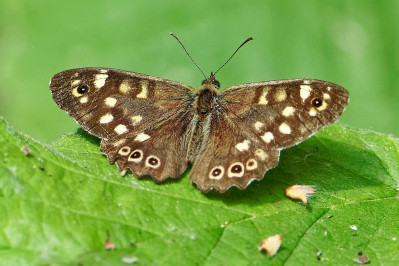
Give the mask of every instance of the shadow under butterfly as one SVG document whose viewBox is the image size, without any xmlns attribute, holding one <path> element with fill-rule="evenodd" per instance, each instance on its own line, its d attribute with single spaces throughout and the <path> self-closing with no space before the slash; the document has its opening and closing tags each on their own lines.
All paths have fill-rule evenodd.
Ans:
<svg viewBox="0 0 399 266">
<path fill-rule="evenodd" d="M 305 140 L 324 127 L 336 121 L 343 112 L 349 101 L 349 95 L 346 89 L 333 83 L 314 79 L 294 79 L 259 82 L 233 86 L 219 92 L 220 85 L 214 75 L 225 65 L 244 44 L 253 38 L 248 38 L 218 70 L 203 81 L 198 89 L 173 81 L 137 73 L 107 68 L 81 68 L 68 70 L 58 73 L 51 79 L 50 87 L 54 101 L 71 116 L 89 133 L 102 139 L 100 150 L 106 154 L 110 164 L 115 162 L 123 176 L 129 168 L 137 176 L 150 175 L 154 181 L 160 182 L 170 177 L 179 178 L 192 162 L 190 178 L 202 192 L 207 192 L 214 189 L 222 193 L 233 186 L 244 189 L 254 180 L 262 180 L 266 171 L 278 165 L 280 150 L 297 144 Z M 178 38 L 172 34 L 180 43 L 190 58 L 199 69 L 204 74 L 188 53 Z"/>
</svg>

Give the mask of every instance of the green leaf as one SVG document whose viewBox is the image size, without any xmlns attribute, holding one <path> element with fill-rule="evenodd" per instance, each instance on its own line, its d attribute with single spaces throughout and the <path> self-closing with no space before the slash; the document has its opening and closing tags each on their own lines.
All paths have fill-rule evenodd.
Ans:
<svg viewBox="0 0 399 266">
<path fill-rule="evenodd" d="M 222 195 L 215 192 L 204 194 L 188 181 L 188 172 L 180 179 L 157 184 L 148 178 L 138 180 L 131 174 L 121 177 L 115 165 L 109 165 L 104 155 L 99 152 L 99 140 L 82 131 L 64 136 L 52 146 L 43 145 L 17 132 L 4 121 L 0 119 L 0 265 L 43 264 L 123 265 L 122 258 L 137 258 L 136 265 L 235 265 L 239 264 L 306 265 L 318 264 L 317 253 L 322 250 L 320 258 L 329 264 L 352 264 L 360 249 L 374 264 L 399 265 L 399 228 L 397 224 L 399 213 L 398 187 L 399 175 L 398 140 L 390 136 L 349 128 L 338 124 L 328 127 L 300 145 L 283 151 L 277 168 L 269 171 L 261 182 L 253 182 L 244 192 L 234 188 Z M 318 191 L 306 206 L 285 197 L 283 189 L 292 184 L 315 185 Z M 279 233 L 285 236 L 281 248 L 275 256 L 270 258 L 259 252 L 257 246 L 263 238 Z M 105 250 L 106 234 L 115 245 L 115 250 Z M 32 153 L 26 155 L 20 150 L 23 146 L 28 147 Z M 358 230 L 350 229 L 354 225 Z"/>
</svg>

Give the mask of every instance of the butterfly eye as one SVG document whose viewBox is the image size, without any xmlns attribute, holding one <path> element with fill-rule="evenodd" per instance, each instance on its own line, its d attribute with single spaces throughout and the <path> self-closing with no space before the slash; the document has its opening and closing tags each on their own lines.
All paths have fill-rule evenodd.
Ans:
<svg viewBox="0 0 399 266">
<path fill-rule="evenodd" d="M 320 98 L 315 98 L 313 99 L 312 99 L 311 103 L 313 107 L 317 107 L 316 108 L 321 106 L 323 102 Z"/>
<path fill-rule="evenodd" d="M 77 88 L 77 92 L 80 94 L 86 94 L 84 93 L 88 92 L 89 88 L 85 85 L 81 85 Z"/>
</svg>

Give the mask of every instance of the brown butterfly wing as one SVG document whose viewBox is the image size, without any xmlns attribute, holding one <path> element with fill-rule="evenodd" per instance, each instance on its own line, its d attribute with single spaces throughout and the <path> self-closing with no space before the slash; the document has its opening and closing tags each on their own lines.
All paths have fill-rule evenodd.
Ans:
<svg viewBox="0 0 399 266">
<path fill-rule="evenodd" d="M 349 100 L 349 95 L 346 89 L 338 85 L 329 82 L 311 79 L 295 79 L 291 80 L 282 80 L 248 84 L 231 87 L 223 91 L 223 103 L 230 118 L 255 139 L 261 143 L 263 142 L 266 149 L 280 149 L 290 147 L 303 141 L 324 127 L 330 125 L 340 117 L 347 105 Z"/>
<path fill-rule="evenodd" d="M 262 179 L 265 172 L 278 165 L 279 151 L 277 150 L 266 151 L 263 144 L 252 140 L 251 136 L 241 129 L 236 123 L 229 119 L 228 114 L 218 114 L 214 112 L 211 117 L 209 125 L 209 137 L 206 141 L 204 148 L 195 159 L 190 174 L 190 180 L 196 184 L 198 188 L 205 192 L 215 189 L 220 192 L 224 192 L 232 186 L 242 189 L 246 188 L 251 181 Z"/>
<path fill-rule="evenodd" d="M 316 80 L 310 80 L 296 79 L 247 84 L 232 87 L 222 91 L 222 97 L 215 104 L 215 109 L 222 110 L 220 113 L 214 112 L 209 123 L 209 138 L 200 154 L 196 158 L 189 178 L 203 191 L 214 189 L 223 192 L 233 185 L 243 190 L 253 179 L 261 180 L 267 170 L 277 166 L 280 149 L 292 146 L 308 138 L 323 127 L 331 124 L 341 115 L 349 100 L 348 93 L 344 88 L 332 83 Z"/>
<path fill-rule="evenodd" d="M 149 174 L 158 182 L 170 176 L 179 177 L 187 166 L 187 161 L 184 156 L 178 156 L 187 150 L 183 143 L 184 139 L 184 132 L 188 122 L 192 120 L 192 107 L 194 96 L 193 89 L 183 84 L 167 80 L 136 73 L 112 69 L 92 68 L 66 70 L 57 74 L 52 78 L 50 86 L 53 97 L 58 106 L 71 116 L 88 132 L 103 139 L 101 145 L 101 150 L 106 153 L 110 162 L 116 162 L 121 171 L 128 168 L 138 175 Z"/>
</svg>

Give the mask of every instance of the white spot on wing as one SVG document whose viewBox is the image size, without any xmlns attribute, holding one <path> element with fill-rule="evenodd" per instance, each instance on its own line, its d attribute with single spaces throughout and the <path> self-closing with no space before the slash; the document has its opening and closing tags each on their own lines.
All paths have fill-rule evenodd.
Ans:
<svg viewBox="0 0 399 266">
<path fill-rule="evenodd" d="M 273 136 L 272 132 L 266 132 L 265 134 L 261 136 L 262 140 L 267 143 L 270 143 L 274 138 L 274 134 Z"/>
<path fill-rule="evenodd" d="M 101 68 L 100 73 L 104 74 L 108 72 L 108 70 L 106 69 L 102 69 Z"/>
<path fill-rule="evenodd" d="M 140 115 L 135 115 L 137 116 L 132 116 L 130 117 L 133 123 L 133 125 L 137 125 L 142 119 L 142 116 Z"/>
<path fill-rule="evenodd" d="M 301 97 L 303 101 L 307 99 L 309 97 L 312 90 L 311 86 L 307 85 L 301 85 L 300 88 L 300 97 Z"/>
<path fill-rule="evenodd" d="M 268 91 L 267 89 L 264 89 L 262 94 L 259 99 L 258 104 L 265 105 L 267 105 L 268 102 L 266 98 Z"/>
<path fill-rule="evenodd" d="M 119 91 L 124 94 L 128 94 L 131 89 L 132 91 L 132 89 L 129 83 L 129 79 L 125 79 L 120 85 L 119 87 Z"/>
<path fill-rule="evenodd" d="M 324 93 L 323 96 L 324 99 L 329 100 L 331 98 L 329 94 L 328 93 Z"/>
<path fill-rule="evenodd" d="M 309 115 L 312 116 L 316 116 L 317 114 L 317 110 L 313 108 L 311 108 L 309 112 Z"/>
<path fill-rule="evenodd" d="M 286 117 L 290 116 L 295 112 L 295 108 L 291 106 L 288 106 L 282 111 L 282 115 Z"/>
<path fill-rule="evenodd" d="M 256 121 L 254 124 L 254 127 L 258 132 L 264 125 L 265 124 L 259 121 Z"/>
<path fill-rule="evenodd" d="M 255 156 L 259 158 L 260 160 L 264 161 L 268 158 L 268 154 L 263 150 L 261 149 L 257 149 L 255 152 Z"/>
<path fill-rule="evenodd" d="M 290 134 L 291 132 L 291 130 L 290 125 L 289 127 L 286 123 L 282 123 L 279 127 L 279 131 L 283 134 Z"/>
<path fill-rule="evenodd" d="M 242 152 L 243 151 L 245 151 L 249 149 L 249 147 L 250 141 L 248 140 L 244 140 L 243 142 L 239 143 L 235 146 L 236 148 L 237 149 Z"/>
<path fill-rule="evenodd" d="M 144 141 L 150 139 L 150 136 L 142 132 L 143 133 L 139 133 L 134 140 L 135 141 L 143 142 Z"/>
<path fill-rule="evenodd" d="M 86 96 L 83 97 L 79 99 L 81 100 L 79 100 L 81 104 L 82 103 L 87 103 L 88 101 L 88 97 Z"/>
<path fill-rule="evenodd" d="M 122 124 L 118 124 L 120 125 L 117 125 L 114 129 L 115 132 L 120 135 L 127 132 L 128 131 L 126 126 Z"/>
<path fill-rule="evenodd" d="M 107 97 L 104 101 L 106 105 L 110 107 L 114 107 L 116 105 L 117 101 L 116 99 L 111 97 Z"/>
<path fill-rule="evenodd" d="M 107 113 L 107 114 L 101 117 L 100 119 L 100 123 L 102 124 L 111 123 L 109 122 L 113 121 L 113 115 L 109 113 Z"/>
<path fill-rule="evenodd" d="M 104 86 L 107 78 L 108 78 L 108 75 L 106 74 L 98 74 L 94 76 L 96 77 L 95 78 L 94 82 L 95 88 L 99 89 L 100 88 Z"/>
<path fill-rule="evenodd" d="M 275 99 L 277 102 L 281 102 L 285 100 L 287 96 L 286 92 L 284 88 L 280 88 L 280 90 L 279 88 L 275 95 Z"/>
<path fill-rule="evenodd" d="M 71 86 L 73 86 L 71 87 L 79 85 L 81 82 L 81 80 L 75 80 L 71 82 Z"/>
<path fill-rule="evenodd" d="M 140 93 L 135 97 L 140 98 L 144 99 L 147 98 L 148 92 L 148 81 L 144 80 L 141 83 L 141 87 L 142 89 Z"/>
</svg>

